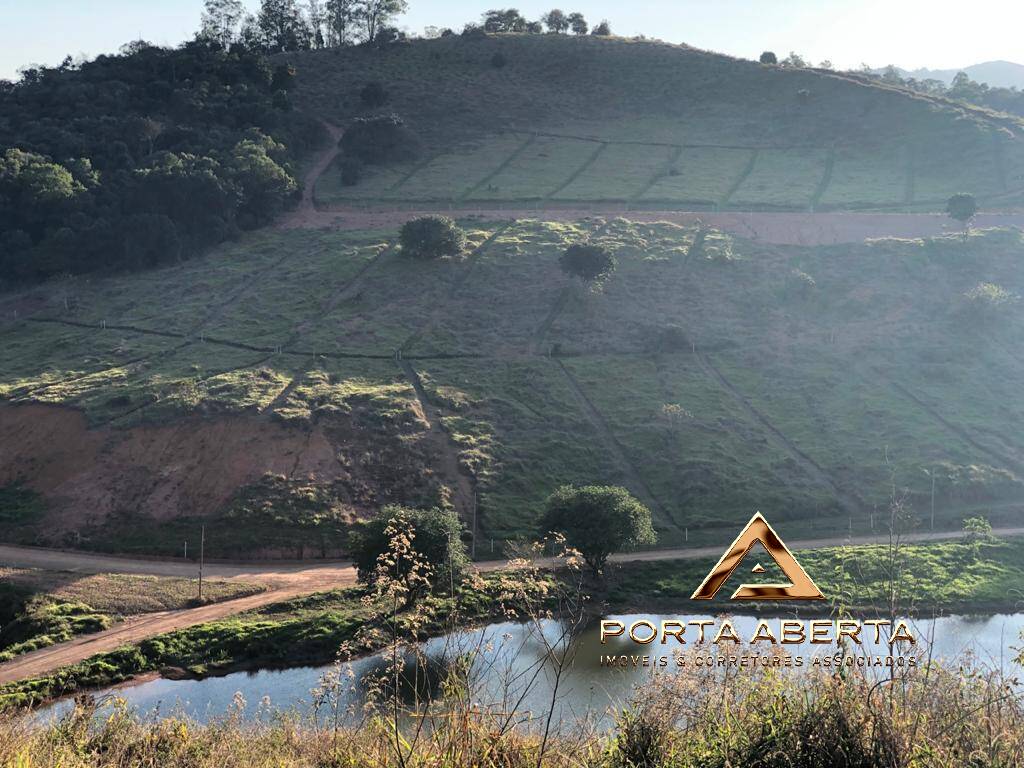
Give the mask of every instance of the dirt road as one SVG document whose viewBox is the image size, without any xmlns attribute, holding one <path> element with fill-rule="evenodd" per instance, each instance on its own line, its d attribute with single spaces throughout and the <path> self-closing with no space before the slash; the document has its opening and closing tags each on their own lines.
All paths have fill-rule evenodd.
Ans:
<svg viewBox="0 0 1024 768">
<path fill-rule="evenodd" d="M 267 584 L 270 589 L 266 592 L 235 600 L 197 608 L 149 614 L 122 622 L 102 632 L 80 637 L 64 643 L 23 655 L 0 666 L 0 684 L 42 675 L 61 667 L 77 663 L 95 655 L 160 634 L 212 621 L 282 600 L 355 583 L 355 570 L 347 562 L 331 562 L 313 565 L 298 563 L 263 563 L 209 564 L 204 570 L 205 577 Z M 132 559 L 109 556 L 22 547 L 0 546 L 0 565 L 54 569 L 84 573 L 124 573 L 191 577 L 196 575 L 195 563 Z M 665 549 L 621 554 L 611 557 L 616 562 L 711 558 L 718 557 L 728 543 L 723 541 L 722 546 Z M 870 536 L 836 537 L 788 541 L 792 549 L 809 549 L 850 544 L 886 543 L 889 537 L 879 534 Z M 906 543 L 939 541 L 960 538 L 960 531 L 908 534 L 903 539 Z M 1024 527 L 998 528 L 993 532 L 1002 536 L 1024 536 Z M 476 564 L 484 572 L 506 567 L 506 561 L 485 561 Z"/>
</svg>

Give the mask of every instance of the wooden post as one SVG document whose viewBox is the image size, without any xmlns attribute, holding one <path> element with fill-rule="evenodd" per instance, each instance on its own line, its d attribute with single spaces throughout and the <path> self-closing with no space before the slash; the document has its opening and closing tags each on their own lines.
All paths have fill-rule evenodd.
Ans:
<svg viewBox="0 0 1024 768">
<path fill-rule="evenodd" d="M 199 564 L 199 580 L 198 585 L 199 591 L 198 596 L 200 601 L 202 601 L 203 574 L 205 541 L 205 524 L 201 528 L 201 544 Z"/>
</svg>

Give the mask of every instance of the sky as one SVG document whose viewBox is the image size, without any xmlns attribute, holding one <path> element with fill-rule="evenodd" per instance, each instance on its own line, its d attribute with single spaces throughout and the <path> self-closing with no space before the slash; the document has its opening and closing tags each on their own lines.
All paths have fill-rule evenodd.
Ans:
<svg viewBox="0 0 1024 768">
<path fill-rule="evenodd" d="M 1017 0 L 972 0 L 968 6 L 948 0 L 664 0 L 626 3 L 616 0 L 554 0 L 493 3 L 488 0 L 409 0 L 409 12 L 398 20 L 398 26 L 418 34 L 428 25 L 458 29 L 488 8 L 515 4 L 527 18 L 537 18 L 557 2 L 566 11 L 580 10 L 592 23 L 607 18 L 615 34 L 647 36 L 753 59 L 767 48 L 782 56 L 793 50 L 817 64 L 826 58 L 839 68 L 854 68 L 865 62 L 877 68 L 891 63 L 906 68 L 956 68 L 997 58 L 1024 63 L 1024 4 Z M 156 44 L 174 45 L 190 37 L 198 26 L 203 0 L 0 0 L 0 78 L 14 79 L 19 68 L 33 64 L 57 65 L 64 57 L 115 52 L 124 41 L 142 38 Z M 259 0 L 245 0 L 255 10 Z"/>
</svg>

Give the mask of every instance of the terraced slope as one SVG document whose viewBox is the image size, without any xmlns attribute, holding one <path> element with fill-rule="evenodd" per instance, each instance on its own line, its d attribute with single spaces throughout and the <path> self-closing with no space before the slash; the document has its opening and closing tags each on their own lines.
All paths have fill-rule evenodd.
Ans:
<svg viewBox="0 0 1024 768">
<path fill-rule="evenodd" d="M 391 97 L 381 111 L 399 113 L 423 140 L 422 156 L 406 163 L 375 167 L 354 187 L 343 186 L 337 165 L 321 178 L 315 193 L 320 206 L 438 206 L 462 208 L 526 203 L 545 207 L 614 204 L 633 209 L 818 210 L 940 210 L 953 192 L 971 191 L 988 207 L 1015 206 L 1024 201 L 1024 129 L 1018 120 L 888 87 L 853 75 L 814 70 L 782 69 L 689 48 L 648 41 L 538 35 L 502 35 L 415 41 L 381 50 L 353 49 L 304 53 L 293 58 L 298 68 L 297 104 L 340 124 L 367 112 L 357 94 L 366 81 L 382 81 Z M 491 59 L 500 52 L 506 64 L 495 68 Z"/>
<path fill-rule="evenodd" d="M 0 302 L 0 341 L 6 351 L 0 375 L 0 532 L 4 540 L 172 555 L 205 522 L 209 555 L 320 556 L 342 554 L 348 524 L 387 503 L 452 504 L 477 534 L 477 556 L 497 555 L 503 541 L 529 534 L 544 497 L 561 482 L 623 483 L 652 507 L 664 545 L 707 540 L 759 509 L 773 519 L 799 522 L 809 535 L 877 532 L 894 493 L 919 516 L 943 528 L 978 510 L 1001 524 L 1018 524 L 1024 511 L 1024 358 L 1021 353 L 1024 240 L 1018 231 L 811 248 L 757 243 L 699 228 L 590 219 L 573 222 L 469 222 L 470 250 L 463 259 L 426 263 L 403 258 L 392 232 L 285 231 L 254 234 L 199 261 L 131 277 L 55 282 Z M 567 243 L 588 238 L 612 248 L 620 266 L 602 292 L 586 291 L 561 273 L 556 261 Z"/>
</svg>

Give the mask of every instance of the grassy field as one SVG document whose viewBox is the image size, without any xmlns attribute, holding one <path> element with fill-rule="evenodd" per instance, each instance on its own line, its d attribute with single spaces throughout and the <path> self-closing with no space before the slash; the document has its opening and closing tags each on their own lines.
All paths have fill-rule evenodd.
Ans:
<svg viewBox="0 0 1024 768">
<path fill-rule="evenodd" d="M 768 246 L 690 227 L 597 219 L 572 222 L 466 222 L 469 244 L 465 256 L 431 263 L 404 258 L 393 233 L 277 232 L 250 236 L 206 258 L 217 277 L 199 285 L 194 262 L 135 277 L 46 284 L 34 293 L 40 311 L 3 328 L 6 356 L 0 390 L 10 405 L 63 405 L 79 410 L 101 438 L 55 424 L 84 475 L 54 475 L 69 460 L 43 442 L 22 448 L 16 409 L 0 409 L 0 427 L 9 420 L 7 474 L 0 486 L 34 492 L 32 511 L 0 515 L 8 539 L 170 554 L 205 519 L 222 556 L 237 556 L 273 540 L 287 556 L 341 553 L 350 523 L 389 502 L 431 504 L 450 499 L 458 464 L 476 499 L 461 510 L 477 519 L 483 556 L 510 539 L 527 536 L 547 494 L 564 482 L 622 482 L 653 507 L 664 545 L 713 539 L 756 508 L 819 533 L 870 532 L 895 491 L 922 517 L 946 528 L 979 511 L 1001 524 L 1018 523 L 1024 506 L 1024 414 L 1016 404 L 1024 367 L 1015 342 L 1023 328 L 1020 233 L 995 231 L 925 240 L 886 240 L 819 248 Z M 617 271 L 601 290 L 588 290 L 561 273 L 557 258 L 569 243 L 589 238 L 615 252 Z M 210 308 L 197 325 L 183 322 L 185 302 Z M 72 510 L 130 497 L 84 519 Z M 424 408 L 433 410 L 447 435 L 430 433 Z M 167 502 L 166 489 L 184 485 L 190 492 Z M 124 315 L 95 311 L 113 300 Z M 423 392 L 418 395 L 406 364 L 417 373 Z"/>
<path fill-rule="evenodd" d="M 940 210 L 951 193 L 969 190 L 986 203 L 1008 193 L 1019 203 L 1024 186 L 1018 170 L 1024 166 L 1024 124 L 839 73 L 771 67 L 689 48 L 650 41 L 586 37 L 505 35 L 416 41 L 381 52 L 351 50 L 298 54 L 296 102 L 313 113 L 340 121 L 371 112 L 359 104 L 358 91 L 366 81 L 382 81 L 390 95 L 383 109 L 401 115 L 423 141 L 423 155 L 418 161 L 371 168 L 359 184 L 343 188 L 337 167 L 324 176 L 316 190 L 320 204 L 447 203 L 456 205 L 627 202 L 640 208 L 711 206 L 735 209 L 807 210 L 812 207 Z M 507 65 L 497 69 L 489 63 L 496 52 L 505 57 Z"/>
<path fill-rule="evenodd" d="M 6 661 L 20 654 L 68 640 L 75 636 L 101 630 L 124 618 L 151 612 L 182 609 L 194 605 L 197 597 L 196 580 L 164 577 L 111 574 L 82 575 L 77 573 L 36 569 L 0 568 L 0 661 Z M 220 602 L 258 593 L 264 588 L 251 584 L 213 580 L 204 583 L 204 602 Z"/>
</svg>

